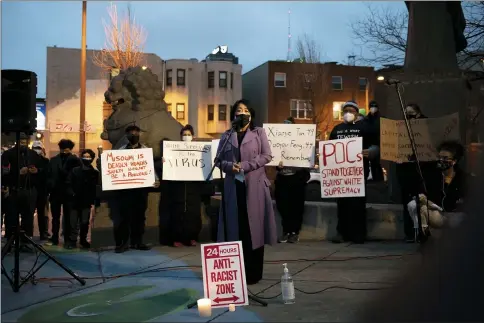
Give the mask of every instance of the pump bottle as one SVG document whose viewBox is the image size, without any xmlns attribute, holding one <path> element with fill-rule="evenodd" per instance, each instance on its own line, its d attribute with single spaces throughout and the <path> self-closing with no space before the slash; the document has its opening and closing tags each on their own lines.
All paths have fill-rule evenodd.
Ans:
<svg viewBox="0 0 484 323">
<path fill-rule="evenodd" d="M 284 273 L 281 278 L 282 299 L 284 304 L 294 304 L 295 302 L 295 294 L 294 283 L 292 278 L 287 267 L 286 263 L 283 264 L 284 268 Z"/>
</svg>

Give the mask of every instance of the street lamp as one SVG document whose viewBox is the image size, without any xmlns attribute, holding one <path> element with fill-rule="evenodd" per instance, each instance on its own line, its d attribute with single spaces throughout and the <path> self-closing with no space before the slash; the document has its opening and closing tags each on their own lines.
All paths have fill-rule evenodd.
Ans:
<svg viewBox="0 0 484 323">
<path fill-rule="evenodd" d="M 86 19 L 87 5 L 87 1 L 82 1 L 82 23 L 81 46 L 80 83 L 80 126 L 79 130 L 80 134 L 79 143 L 79 149 L 81 150 L 85 149 L 86 145 L 85 125 L 86 111 L 86 48 Z"/>
<path fill-rule="evenodd" d="M 377 81 L 382 82 L 385 80 L 385 77 L 381 75 L 380 75 L 378 76 L 377 77 Z"/>
</svg>

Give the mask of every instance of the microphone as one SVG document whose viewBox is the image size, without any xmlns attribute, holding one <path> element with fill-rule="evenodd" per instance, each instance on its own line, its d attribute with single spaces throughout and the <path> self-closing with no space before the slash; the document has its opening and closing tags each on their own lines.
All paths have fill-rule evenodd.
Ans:
<svg viewBox="0 0 484 323">
<path fill-rule="evenodd" d="M 386 80 L 386 84 L 389 85 L 394 85 L 402 83 L 400 80 L 396 79 L 389 78 L 391 79 Z"/>
<path fill-rule="evenodd" d="M 242 128 L 242 119 L 241 115 L 237 115 L 232 122 L 232 128 L 236 129 L 241 128 Z"/>
</svg>

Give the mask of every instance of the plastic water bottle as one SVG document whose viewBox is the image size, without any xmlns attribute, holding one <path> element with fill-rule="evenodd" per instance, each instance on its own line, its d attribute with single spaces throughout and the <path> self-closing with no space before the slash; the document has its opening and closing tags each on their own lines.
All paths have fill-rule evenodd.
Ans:
<svg viewBox="0 0 484 323">
<path fill-rule="evenodd" d="M 295 302 L 295 296 L 294 283 L 292 278 L 287 267 L 286 263 L 283 264 L 284 268 L 284 273 L 281 279 L 282 298 L 284 304 L 294 304 Z"/>
</svg>

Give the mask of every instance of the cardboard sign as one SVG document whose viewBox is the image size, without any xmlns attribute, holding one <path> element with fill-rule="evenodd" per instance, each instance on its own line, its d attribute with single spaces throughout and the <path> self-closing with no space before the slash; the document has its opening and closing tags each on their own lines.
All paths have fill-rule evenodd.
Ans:
<svg viewBox="0 0 484 323">
<path fill-rule="evenodd" d="M 438 118 L 418 119 L 409 120 L 413 131 L 419 160 L 422 161 L 432 161 L 437 160 L 437 148 L 440 143 L 445 140 L 459 140 L 460 136 L 459 127 L 459 113 L 454 114 Z M 380 153 L 381 159 L 396 162 L 409 162 L 409 158 L 413 155 L 412 149 L 406 126 L 404 120 L 393 120 L 384 118 L 380 118 Z"/>
<path fill-rule="evenodd" d="M 205 181 L 212 167 L 212 147 L 211 142 L 195 142 L 173 141 L 164 141 L 163 154 L 164 161 L 163 166 L 163 179 L 173 181 Z"/>
<path fill-rule="evenodd" d="M 105 151 L 101 154 L 102 186 L 103 191 L 117 190 L 137 188 L 152 187 L 155 182 L 155 174 L 152 148 L 145 148 L 143 149 L 131 149 L 109 150 Z"/>
<path fill-rule="evenodd" d="M 319 144 L 321 183 L 322 198 L 331 198 L 358 197 L 365 196 L 365 180 L 362 149 L 362 137 L 354 137 L 356 138 L 341 139 L 326 141 L 320 141 Z"/>
<path fill-rule="evenodd" d="M 244 306 L 249 304 L 246 281 L 242 244 L 240 240 L 236 242 L 228 242 L 208 244 L 201 244 L 201 252 L 203 273 L 204 297 L 212 300 L 212 307 L 227 307 L 231 304 L 238 306 Z"/>
<path fill-rule="evenodd" d="M 316 125 L 312 124 L 263 124 L 263 128 L 265 129 L 269 142 L 273 157 L 272 161 L 265 166 L 276 166 L 282 161 L 284 166 L 289 166 L 310 168 L 314 167 L 316 136 Z"/>
</svg>

